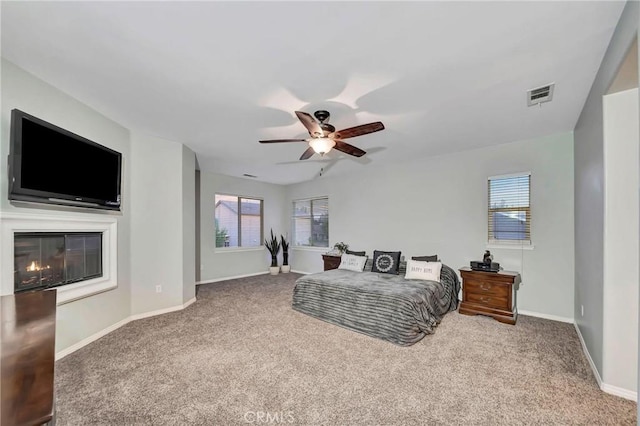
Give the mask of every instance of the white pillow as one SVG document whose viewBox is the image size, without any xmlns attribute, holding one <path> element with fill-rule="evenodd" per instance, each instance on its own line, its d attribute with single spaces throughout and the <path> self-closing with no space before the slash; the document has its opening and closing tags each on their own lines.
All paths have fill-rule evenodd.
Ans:
<svg viewBox="0 0 640 426">
<path fill-rule="evenodd" d="M 367 256 L 359 256 L 347 254 L 346 253 L 341 255 L 341 262 L 338 268 L 339 269 L 352 270 L 350 271 L 363 272 L 365 264 L 367 260 Z"/>
<path fill-rule="evenodd" d="M 442 262 L 425 262 L 421 261 L 407 260 L 405 279 L 412 279 L 429 280 L 433 281 L 440 282 L 440 274 L 442 266 Z"/>
</svg>

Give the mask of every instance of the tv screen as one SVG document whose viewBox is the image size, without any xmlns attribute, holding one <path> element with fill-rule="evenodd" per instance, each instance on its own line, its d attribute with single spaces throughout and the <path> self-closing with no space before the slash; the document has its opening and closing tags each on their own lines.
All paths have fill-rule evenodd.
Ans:
<svg viewBox="0 0 640 426">
<path fill-rule="evenodd" d="M 122 155 L 113 150 L 14 108 L 12 112 L 11 126 L 10 181 L 9 199 L 115 210 L 120 210 L 121 196 L 121 171 Z"/>
</svg>

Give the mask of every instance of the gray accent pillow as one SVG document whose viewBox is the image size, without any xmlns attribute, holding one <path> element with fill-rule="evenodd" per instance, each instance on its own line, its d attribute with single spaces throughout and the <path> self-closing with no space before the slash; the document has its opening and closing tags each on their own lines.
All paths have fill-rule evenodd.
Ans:
<svg viewBox="0 0 640 426">
<path fill-rule="evenodd" d="M 401 260 L 399 263 L 398 274 L 404 276 L 406 273 L 406 268 L 407 264 L 406 261 Z"/>
<path fill-rule="evenodd" d="M 368 258 L 370 259 L 367 259 L 366 264 L 365 262 L 364 272 L 371 272 L 372 267 L 373 263 L 373 259 L 372 258 Z"/>
<path fill-rule="evenodd" d="M 366 256 L 366 251 L 352 251 L 347 249 L 345 252 L 346 252 L 346 254 L 354 255 L 359 256 Z"/>
<path fill-rule="evenodd" d="M 436 254 L 437 255 L 425 256 L 413 256 L 411 259 L 415 261 L 432 262 L 437 262 L 438 260 L 438 255 Z"/>
</svg>

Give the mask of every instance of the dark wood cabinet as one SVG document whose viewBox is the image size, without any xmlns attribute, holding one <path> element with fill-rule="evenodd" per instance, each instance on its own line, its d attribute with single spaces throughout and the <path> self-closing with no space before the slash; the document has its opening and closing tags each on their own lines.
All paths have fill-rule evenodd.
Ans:
<svg viewBox="0 0 640 426">
<path fill-rule="evenodd" d="M 322 256 L 324 263 L 324 271 L 325 271 L 338 268 L 341 262 L 341 257 L 339 256 L 335 256 L 323 254 Z"/>
<path fill-rule="evenodd" d="M 1 334 L 0 345 L 1 360 L 0 389 L 1 400 L 0 425 L 41 425 L 52 420 L 54 415 L 54 380 L 55 346 L 56 292 L 55 288 L 54 290 L 33 291 L 0 297 Z"/>
<path fill-rule="evenodd" d="M 516 296 L 517 288 L 521 280 L 519 273 L 508 271 L 493 272 L 475 271 L 465 267 L 461 269 L 463 298 L 459 310 L 460 314 L 473 315 L 480 314 L 490 316 L 501 322 L 509 324 L 515 324 L 517 320 L 517 311 Z"/>
</svg>

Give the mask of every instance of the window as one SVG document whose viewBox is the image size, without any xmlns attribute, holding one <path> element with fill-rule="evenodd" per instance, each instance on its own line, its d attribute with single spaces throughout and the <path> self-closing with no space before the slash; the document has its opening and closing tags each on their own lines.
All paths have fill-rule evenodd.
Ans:
<svg viewBox="0 0 640 426">
<path fill-rule="evenodd" d="M 488 178 L 488 236 L 489 242 L 510 243 L 521 243 L 530 244 L 531 239 L 530 232 L 531 217 L 530 204 L 530 173 L 514 175 L 492 177 Z"/>
<path fill-rule="evenodd" d="M 329 247 L 329 214 L 328 197 L 303 200 L 298 200 L 293 202 L 293 236 L 294 246 L 325 247 Z"/>
<path fill-rule="evenodd" d="M 262 245 L 263 237 L 263 200 L 229 195 L 225 195 L 215 194 L 215 244 L 216 248 L 228 247 L 258 247 Z"/>
</svg>

